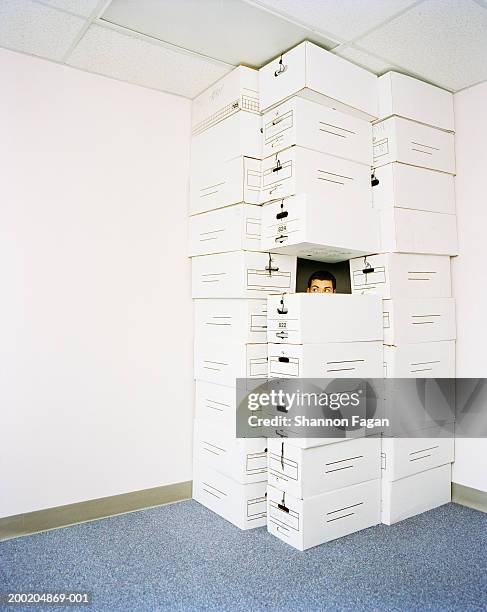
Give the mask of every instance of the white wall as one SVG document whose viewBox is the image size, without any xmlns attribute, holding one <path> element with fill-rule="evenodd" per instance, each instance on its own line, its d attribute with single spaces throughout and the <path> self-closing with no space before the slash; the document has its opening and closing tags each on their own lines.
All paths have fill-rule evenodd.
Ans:
<svg viewBox="0 0 487 612">
<path fill-rule="evenodd" d="M 189 171 L 190 101 L 0 49 L 0 279 L 0 517 L 187 480 L 191 479 L 192 375 L 192 315 L 189 262 L 186 257 L 187 192 Z"/>
<path fill-rule="evenodd" d="M 453 259 L 453 287 L 457 305 L 457 377 L 487 377 L 487 326 L 486 322 L 487 304 L 487 285 L 485 281 L 485 267 L 487 232 L 487 82 L 458 93 L 454 96 L 456 133 L 455 141 L 457 166 L 456 195 L 460 255 Z M 452 481 L 487 492 L 487 439 L 460 439 L 456 440 L 456 458 Z"/>
</svg>

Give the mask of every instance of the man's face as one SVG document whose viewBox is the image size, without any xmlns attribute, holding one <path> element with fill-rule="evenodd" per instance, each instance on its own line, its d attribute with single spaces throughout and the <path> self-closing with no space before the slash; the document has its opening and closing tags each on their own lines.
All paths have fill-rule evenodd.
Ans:
<svg viewBox="0 0 487 612">
<path fill-rule="evenodd" d="M 335 290 L 333 289 L 333 285 L 331 280 L 313 280 L 310 287 L 307 290 L 308 293 L 335 293 Z"/>
</svg>

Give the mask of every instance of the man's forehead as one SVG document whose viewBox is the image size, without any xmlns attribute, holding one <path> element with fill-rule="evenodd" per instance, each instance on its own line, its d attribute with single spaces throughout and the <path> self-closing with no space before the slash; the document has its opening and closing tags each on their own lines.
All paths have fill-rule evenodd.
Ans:
<svg viewBox="0 0 487 612">
<path fill-rule="evenodd" d="M 324 280 L 314 279 L 311 284 L 313 285 L 328 284 L 332 284 L 332 281 L 328 279 Z"/>
</svg>

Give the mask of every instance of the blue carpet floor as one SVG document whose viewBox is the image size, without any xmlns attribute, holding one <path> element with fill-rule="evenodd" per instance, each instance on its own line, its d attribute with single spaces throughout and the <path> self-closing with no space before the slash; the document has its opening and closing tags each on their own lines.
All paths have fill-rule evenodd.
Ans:
<svg viewBox="0 0 487 612">
<path fill-rule="evenodd" d="M 450 504 L 390 527 L 381 525 L 301 553 L 268 534 L 265 528 L 242 532 L 195 502 L 188 501 L 83 524 L 0 543 L 0 591 L 48 591 L 85 590 L 93 592 L 93 605 L 83 610 L 182 610 L 253 610 L 307 612 L 315 610 L 487 610 L 487 515 L 455 504 Z M 60 610 L 59 606 L 41 609 Z"/>
</svg>

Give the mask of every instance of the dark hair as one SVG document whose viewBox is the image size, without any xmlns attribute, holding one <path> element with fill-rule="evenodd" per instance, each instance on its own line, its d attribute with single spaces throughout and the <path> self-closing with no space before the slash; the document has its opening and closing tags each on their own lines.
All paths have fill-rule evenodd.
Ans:
<svg viewBox="0 0 487 612">
<path fill-rule="evenodd" d="M 314 280 L 327 281 L 331 281 L 332 283 L 333 290 L 336 290 L 336 280 L 335 276 L 331 273 L 327 271 L 318 271 L 313 273 L 310 277 L 308 281 L 308 288 L 311 288 L 312 283 Z"/>
</svg>

